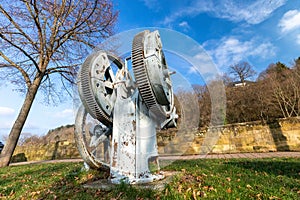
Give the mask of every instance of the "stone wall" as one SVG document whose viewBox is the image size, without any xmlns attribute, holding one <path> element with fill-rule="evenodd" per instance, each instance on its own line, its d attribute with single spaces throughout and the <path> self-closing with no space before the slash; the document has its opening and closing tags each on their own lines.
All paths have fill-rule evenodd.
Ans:
<svg viewBox="0 0 300 200">
<path fill-rule="evenodd" d="M 287 119 L 281 119 L 267 124 L 263 124 L 260 122 L 254 122 L 234 124 L 208 128 L 210 129 L 199 131 L 193 131 L 193 133 L 185 133 L 186 135 L 179 133 L 179 134 L 175 131 L 166 138 L 165 139 L 162 132 L 158 138 L 158 144 L 159 154 L 205 154 L 209 152 L 212 153 L 228 153 L 251 152 L 261 152 L 284 151 L 300 151 L 300 118 L 291 118 Z M 192 141 L 188 138 L 193 137 Z"/>
<path fill-rule="evenodd" d="M 159 132 L 157 135 L 158 150 L 160 155 L 204 154 L 209 153 L 228 153 L 251 152 L 289 151 L 300 151 L 300 118 L 291 118 L 287 119 L 281 119 L 268 124 L 263 124 L 259 122 L 241 123 L 215 127 L 212 127 L 206 130 L 188 130 L 184 129 L 180 130 L 174 129 Z M 80 158 L 74 139 L 74 135 L 70 131 L 71 136 L 66 140 L 54 142 L 52 139 L 48 144 L 31 145 L 27 146 L 18 146 L 14 153 L 14 161 L 29 161 L 74 158 Z"/>
<path fill-rule="evenodd" d="M 12 162 L 31 161 L 48 160 L 63 159 L 80 158 L 80 156 L 75 143 L 74 141 L 59 141 L 54 143 L 54 142 L 47 144 L 41 144 L 29 146 L 17 146 L 15 150 Z"/>
</svg>

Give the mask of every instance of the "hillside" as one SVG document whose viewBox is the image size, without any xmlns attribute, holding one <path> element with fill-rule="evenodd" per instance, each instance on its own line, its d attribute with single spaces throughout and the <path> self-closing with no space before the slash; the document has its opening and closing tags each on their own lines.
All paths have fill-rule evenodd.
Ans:
<svg viewBox="0 0 300 200">
<path fill-rule="evenodd" d="M 48 143 L 54 143 L 58 141 L 65 141 L 74 142 L 74 125 L 67 125 L 65 126 L 61 126 L 57 128 L 48 131 L 48 132 L 44 137 L 44 141 Z"/>
<path fill-rule="evenodd" d="M 26 138 L 22 144 L 18 145 L 15 150 L 12 162 L 28 161 L 39 160 L 52 160 L 57 159 L 76 158 L 80 158 L 80 156 L 75 143 L 74 134 L 74 125 L 65 125 L 67 126 L 62 126 L 52 130 L 49 130 L 45 136 L 40 137 L 36 136 L 32 136 L 28 138 Z"/>
<path fill-rule="evenodd" d="M 19 141 L 18 146 L 38 145 L 46 145 L 52 143 L 67 141 L 71 143 L 74 143 L 74 125 L 64 125 L 66 126 L 61 126 L 54 129 L 49 130 L 46 135 L 42 136 L 33 135 L 31 134 L 27 135 L 23 135 L 23 136 Z"/>
</svg>

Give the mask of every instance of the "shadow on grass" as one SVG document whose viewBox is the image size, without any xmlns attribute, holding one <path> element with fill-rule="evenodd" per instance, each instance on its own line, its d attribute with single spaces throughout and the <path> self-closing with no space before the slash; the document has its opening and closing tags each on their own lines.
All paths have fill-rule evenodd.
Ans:
<svg viewBox="0 0 300 200">
<path fill-rule="evenodd" d="M 141 197 L 151 199 L 157 193 L 149 189 L 138 189 L 126 184 L 121 184 L 117 186 L 111 191 L 102 191 L 99 189 L 89 189 L 82 187 L 85 183 L 97 181 L 96 180 L 108 178 L 109 173 L 101 171 L 93 170 L 87 171 L 83 169 L 83 163 L 54 163 L 50 164 L 40 164 L 17 166 L 13 166 L 0 169 L 0 198 L 11 199 L 115 199 L 138 199 Z"/>
<path fill-rule="evenodd" d="M 178 190 L 179 185 L 182 191 L 187 192 L 189 187 L 204 191 L 209 199 L 299 199 L 300 177 L 300 160 L 293 158 L 268 158 L 266 159 L 205 159 L 193 160 L 175 161 L 170 165 L 165 167 L 165 170 L 172 170 L 183 171 L 182 176 L 177 182 L 173 182 L 170 186 L 175 194 Z"/>
<path fill-rule="evenodd" d="M 28 188 L 32 187 L 33 188 L 38 187 L 43 187 L 43 181 L 47 182 L 49 178 L 55 176 L 52 174 L 59 171 L 66 166 L 58 165 L 49 165 L 45 168 L 46 165 L 23 165 L 19 166 L 12 166 L 0 169 L 5 173 L 0 173 L 0 198 L 2 194 L 10 199 L 16 199 L 21 198 L 18 196 L 30 191 Z"/>
<path fill-rule="evenodd" d="M 277 176 L 284 176 L 289 177 L 295 179 L 300 179 L 300 162 L 296 162 L 288 160 L 280 159 L 281 160 L 271 159 L 260 159 L 258 160 L 242 160 L 238 161 L 238 160 L 226 162 L 226 165 L 229 165 L 249 170 L 253 172 L 257 171 L 258 172 L 263 172 Z"/>
<path fill-rule="evenodd" d="M 122 184 L 118 185 L 111 191 L 107 191 L 99 189 L 91 188 L 84 188 L 83 186 L 84 184 L 94 182 L 100 179 L 107 179 L 110 173 L 106 171 L 94 170 L 86 171 L 81 168 L 77 168 L 64 175 L 61 179 L 53 184 L 44 192 L 38 195 L 38 199 L 84 199 L 126 199 L 124 200 L 140 199 L 137 197 L 146 197 L 150 199 L 155 195 L 155 191 L 148 189 L 137 189 L 131 186 L 126 184 Z"/>
<path fill-rule="evenodd" d="M 83 170 L 83 165 L 79 164 L 76 168 L 72 168 L 72 169 L 59 176 L 57 180 L 51 184 L 48 185 L 47 189 L 37 195 L 35 198 L 40 199 L 94 199 L 98 196 L 103 196 L 104 194 L 99 190 L 92 190 L 83 188 L 82 183 L 88 181 L 93 181 L 99 178 L 103 178 L 106 174 L 102 172 L 98 172 L 92 171 L 90 172 Z M 64 171 L 61 168 L 60 171 Z M 97 176 L 94 175 L 97 174 Z"/>
<path fill-rule="evenodd" d="M 7 199 L 109 199 L 156 199 L 158 196 L 161 200 L 170 199 L 183 199 L 184 195 L 192 198 L 196 190 L 202 194 L 201 192 L 211 199 L 236 199 L 244 196 L 253 200 L 259 192 L 261 199 L 269 199 L 274 196 L 285 197 L 281 199 L 297 199 L 300 186 L 300 160 L 292 158 L 277 158 L 273 159 L 235 159 L 231 160 L 217 159 L 180 160 L 168 163 L 163 170 L 182 171 L 182 176 L 178 177 L 168 185 L 165 191 L 159 192 L 147 189 L 137 189 L 129 185 L 121 184 L 111 191 L 102 191 L 99 189 L 88 189 L 83 187 L 83 184 L 105 178 L 109 175 L 99 171 L 83 171 L 83 163 L 75 163 L 71 164 L 67 163 L 46 164 L 27 166 L 9 167 L 0 170 L 0 197 L 7 197 Z M 181 188 L 179 193 L 178 189 L 179 185 Z M 233 189 L 228 192 L 228 188 Z"/>
</svg>

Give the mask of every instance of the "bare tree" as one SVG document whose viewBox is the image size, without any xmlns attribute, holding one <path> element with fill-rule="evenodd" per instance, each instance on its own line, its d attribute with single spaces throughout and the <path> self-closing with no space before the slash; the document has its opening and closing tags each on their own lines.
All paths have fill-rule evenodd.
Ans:
<svg viewBox="0 0 300 200">
<path fill-rule="evenodd" d="M 200 111 L 200 114 L 199 127 L 208 127 L 210 123 L 211 119 L 211 101 L 209 91 L 207 87 L 207 85 L 193 85 L 193 88 L 198 98 L 199 107 Z"/>
<path fill-rule="evenodd" d="M 41 90 L 45 95 L 47 102 L 60 100 L 60 97 L 69 85 L 74 83 L 75 77 L 79 66 L 90 50 L 96 46 L 99 42 L 113 33 L 113 28 L 117 18 L 118 13 L 113 10 L 113 3 L 109 0 L 83 0 L 79 1 L 71 0 L 59 0 L 55 1 L 47 0 L 19 0 L 15 1 L 5 0 L 0 0 L 0 60 L 1 80 L 14 84 L 17 90 L 25 93 L 25 98 L 18 116 L 11 130 L 0 158 L 0 167 L 7 166 L 10 160 L 29 112 L 38 90 Z"/>
<path fill-rule="evenodd" d="M 294 67 L 290 69 L 283 63 L 278 62 L 275 64 L 271 64 L 266 70 L 263 77 L 270 87 L 271 92 L 269 96 L 273 99 L 273 101 L 279 110 L 282 117 L 288 117 L 299 116 L 300 112 L 299 110 L 300 98 L 300 84 L 299 77 L 297 71 L 298 71 L 296 61 Z M 263 91 L 267 92 L 266 90 Z"/>
<path fill-rule="evenodd" d="M 203 86 L 199 85 L 193 85 L 194 92 L 198 99 L 198 102 L 200 110 L 200 118 L 199 125 L 200 127 L 204 127 L 220 125 L 224 124 L 226 115 L 226 97 L 224 84 L 223 77 L 219 76 L 214 79 L 210 80 L 207 84 Z"/>
<path fill-rule="evenodd" d="M 244 84 L 246 79 L 249 78 L 253 77 L 256 73 L 253 69 L 253 67 L 247 62 L 241 62 L 234 65 L 231 65 L 229 68 L 229 73 L 233 75 L 235 79 L 239 79 L 244 86 Z"/>
</svg>

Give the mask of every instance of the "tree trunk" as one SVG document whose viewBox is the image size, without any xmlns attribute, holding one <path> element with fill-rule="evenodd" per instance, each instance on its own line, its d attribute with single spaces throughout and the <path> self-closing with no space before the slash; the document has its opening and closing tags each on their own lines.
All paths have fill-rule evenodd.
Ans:
<svg viewBox="0 0 300 200">
<path fill-rule="evenodd" d="M 41 75 L 36 77 L 32 85 L 28 88 L 27 93 L 25 99 L 18 116 L 11 130 L 7 141 L 1 153 L 0 158 L 0 167 L 4 167 L 9 165 L 12 156 L 17 144 L 22 130 L 25 123 L 31 107 L 36 95 L 42 79 L 43 78 Z"/>
</svg>

